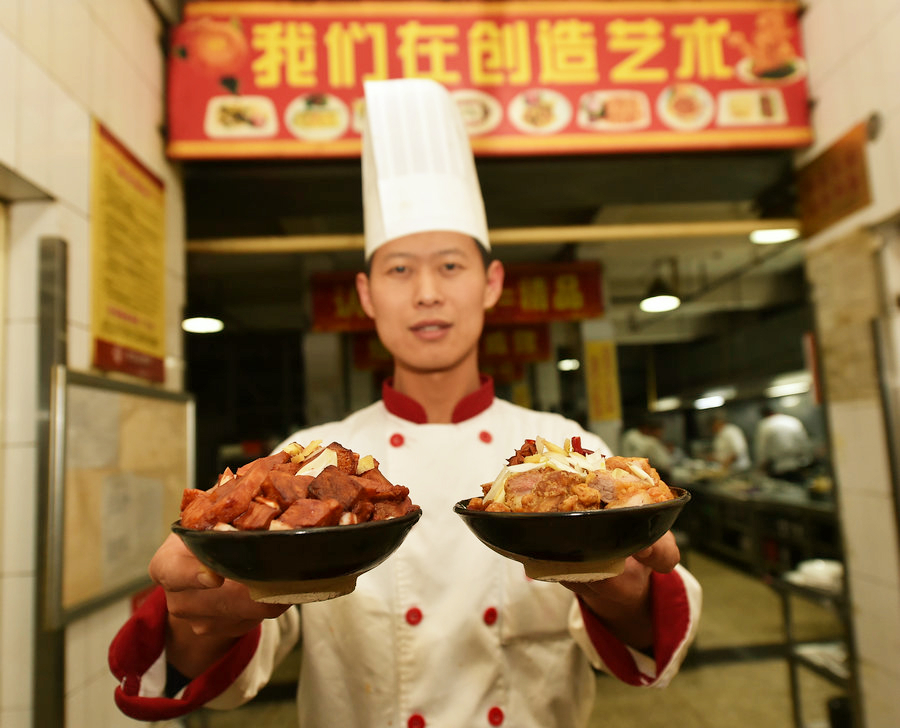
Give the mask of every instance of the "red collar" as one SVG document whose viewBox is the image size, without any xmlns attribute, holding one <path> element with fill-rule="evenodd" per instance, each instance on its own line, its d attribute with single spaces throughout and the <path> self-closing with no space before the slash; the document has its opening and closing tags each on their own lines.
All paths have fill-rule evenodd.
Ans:
<svg viewBox="0 0 900 728">
<path fill-rule="evenodd" d="M 425 410 L 417 401 L 393 389 L 393 378 L 388 378 L 382 384 L 382 398 L 386 408 L 392 414 L 416 424 L 427 424 L 427 418 Z M 494 387 L 492 377 L 485 375 L 480 375 L 481 386 L 474 392 L 466 396 L 457 403 L 452 414 L 452 423 L 459 423 L 476 416 L 488 408 L 494 399 Z"/>
</svg>

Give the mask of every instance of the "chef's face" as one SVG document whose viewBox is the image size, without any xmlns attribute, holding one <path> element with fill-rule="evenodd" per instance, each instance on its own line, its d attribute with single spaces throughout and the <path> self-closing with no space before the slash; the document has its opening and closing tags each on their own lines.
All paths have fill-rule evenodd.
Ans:
<svg viewBox="0 0 900 728">
<path fill-rule="evenodd" d="M 362 273 L 357 276 L 357 287 L 364 312 L 374 319 L 379 338 L 395 359 L 395 366 L 422 373 L 447 371 L 466 364 L 477 364 L 477 348 L 486 310 L 496 303 L 502 290 L 503 269 L 499 261 L 492 261 L 486 269 L 480 245 L 470 237 L 456 232 L 434 231 L 408 235 L 386 243 L 374 252 L 368 277 Z"/>
</svg>

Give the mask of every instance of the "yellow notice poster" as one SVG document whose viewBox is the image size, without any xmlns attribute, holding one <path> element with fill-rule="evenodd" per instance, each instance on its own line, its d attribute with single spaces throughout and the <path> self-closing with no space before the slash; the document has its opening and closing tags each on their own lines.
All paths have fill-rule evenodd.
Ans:
<svg viewBox="0 0 900 728">
<path fill-rule="evenodd" d="M 584 346 L 586 367 L 586 381 L 588 401 L 588 416 L 591 421 L 611 421 L 621 419 L 620 393 L 615 344 L 614 340 L 597 340 L 586 342 Z"/>
<path fill-rule="evenodd" d="M 164 379 L 165 329 L 165 185 L 98 122 L 94 121 L 92 133 L 91 227 L 92 231 L 92 312 L 93 364 L 100 369 L 120 371 L 160 383 Z"/>
</svg>

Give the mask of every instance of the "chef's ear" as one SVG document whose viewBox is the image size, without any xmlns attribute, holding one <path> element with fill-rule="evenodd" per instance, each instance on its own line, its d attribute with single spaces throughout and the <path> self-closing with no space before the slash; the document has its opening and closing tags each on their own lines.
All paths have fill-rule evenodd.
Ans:
<svg viewBox="0 0 900 728">
<path fill-rule="evenodd" d="M 502 292 L 505 273 L 502 263 L 495 259 L 488 264 L 486 271 L 486 284 L 484 296 L 484 309 L 487 310 L 493 307 L 498 301 Z"/>
<path fill-rule="evenodd" d="M 356 274 L 356 288 L 362 308 L 368 317 L 374 319 L 374 309 L 371 298 L 368 276 L 362 272 Z"/>
</svg>

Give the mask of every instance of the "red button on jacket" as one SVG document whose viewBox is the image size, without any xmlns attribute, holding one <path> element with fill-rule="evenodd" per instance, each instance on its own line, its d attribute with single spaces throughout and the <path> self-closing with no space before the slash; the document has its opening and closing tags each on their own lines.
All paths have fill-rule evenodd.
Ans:
<svg viewBox="0 0 900 728">
<path fill-rule="evenodd" d="M 501 708 L 495 706 L 490 709 L 488 713 L 488 722 L 493 726 L 498 726 L 502 724 L 504 720 L 504 714 Z"/>
<path fill-rule="evenodd" d="M 414 626 L 420 623 L 423 616 L 421 610 L 417 607 L 411 607 L 406 613 L 405 617 L 407 622 L 411 625 Z"/>
<path fill-rule="evenodd" d="M 408 728 L 425 728 L 426 723 L 424 717 L 419 714 L 414 714 L 408 719 L 407 724 Z"/>
<path fill-rule="evenodd" d="M 488 625 L 492 625 L 496 622 L 498 615 L 497 609 L 493 607 L 488 607 L 485 611 L 483 615 L 484 622 Z"/>
<path fill-rule="evenodd" d="M 490 432 L 486 431 L 480 431 L 479 436 L 480 440 L 485 443 L 492 443 L 493 438 Z"/>
<path fill-rule="evenodd" d="M 394 433 L 390 438 L 390 444 L 395 447 L 401 447 L 404 443 L 404 439 L 403 435 L 399 433 Z"/>
</svg>

